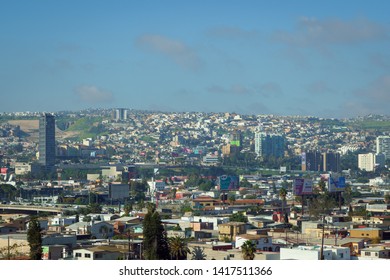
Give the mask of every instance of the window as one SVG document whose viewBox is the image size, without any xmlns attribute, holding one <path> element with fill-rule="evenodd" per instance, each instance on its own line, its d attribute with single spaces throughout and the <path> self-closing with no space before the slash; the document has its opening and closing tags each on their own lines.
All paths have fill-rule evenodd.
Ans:
<svg viewBox="0 0 390 280">
<path fill-rule="evenodd" d="M 343 258 L 344 256 L 344 254 L 342 253 L 340 253 L 340 258 Z"/>
<path fill-rule="evenodd" d="M 91 258 L 91 254 L 87 253 L 85 253 L 84 257 L 87 258 Z"/>
<path fill-rule="evenodd" d="M 365 256 L 371 256 L 371 253 L 369 252 L 365 252 Z"/>
<path fill-rule="evenodd" d="M 76 252 L 75 257 L 81 257 L 83 255 L 81 253 L 77 253 Z"/>
<path fill-rule="evenodd" d="M 103 254 L 99 253 L 97 253 L 96 255 L 95 253 L 95 258 L 98 259 L 102 259 L 103 258 Z"/>
</svg>

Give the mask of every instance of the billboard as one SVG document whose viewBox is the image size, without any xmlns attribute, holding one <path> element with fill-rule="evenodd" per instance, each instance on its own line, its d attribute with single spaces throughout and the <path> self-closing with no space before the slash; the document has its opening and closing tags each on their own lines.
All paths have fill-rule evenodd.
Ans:
<svg viewBox="0 0 390 280">
<path fill-rule="evenodd" d="M 313 184 L 311 179 L 297 178 L 296 177 L 294 184 L 294 195 L 299 195 L 297 196 L 303 195 L 307 195 L 312 194 L 313 190 Z"/>
<path fill-rule="evenodd" d="M 127 198 L 129 198 L 130 187 L 128 184 L 124 184 L 110 183 L 109 186 L 109 198 L 115 200 L 119 200 Z"/>
<path fill-rule="evenodd" d="M 328 179 L 328 191 L 331 192 L 340 192 L 345 190 L 346 183 L 345 182 L 345 177 L 339 177 L 334 175 L 330 175 Z"/>
<path fill-rule="evenodd" d="M 237 190 L 239 187 L 239 177 L 237 176 L 225 175 L 221 175 L 223 176 L 219 176 L 217 180 L 217 183 L 219 190 L 224 191 L 233 190 Z"/>
</svg>

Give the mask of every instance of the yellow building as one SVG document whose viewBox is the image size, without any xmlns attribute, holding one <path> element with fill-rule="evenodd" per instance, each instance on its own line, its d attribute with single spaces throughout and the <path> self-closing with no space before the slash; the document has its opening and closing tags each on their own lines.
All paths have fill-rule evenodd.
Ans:
<svg viewBox="0 0 390 280">
<path fill-rule="evenodd" d="M 370 228 L 366 227 L 368 228 L 359 228 L 351 229 L 349 230 L 350 236 L 350 237 L 355 238 L 361 238 L 378 239 L 382 239 L 383 235 L 383 230 L 379 228 Z"/>
<path fill-rule="evenodd" d="M 235 240 L 237 235 L 245 234 L 246 232 L 246 223 L 242 222 L 227 222 L 229 223 L 219 224 L 218 226 L 219 236 L 219 240 L 224 240 L 226 239 L 231 240 Z"/>
</svg>

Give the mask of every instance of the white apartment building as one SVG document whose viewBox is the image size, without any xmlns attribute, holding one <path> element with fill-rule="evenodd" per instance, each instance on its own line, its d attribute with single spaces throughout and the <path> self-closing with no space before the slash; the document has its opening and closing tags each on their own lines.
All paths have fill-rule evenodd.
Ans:
<svg viewBox="0 0 390 280">
<path fill-rule="evenodd" d="M 381 153 L 384 154 L 386 159 L 390 159 L 390 136 L 378 136 L 376 140 L 376 153 L 379 154 Z"/>
<path fill-rule="evenodd" d="M 364 170 L 370 172 L 375 171 L 375 167 L 378 166 L 383 166 L 385 161 L 385 157 L 384 154 L 380 154 L 368 153 L 366 154 L 359 154 L 358 157 L 358 167 L 360 170 Z"/>
</svg>

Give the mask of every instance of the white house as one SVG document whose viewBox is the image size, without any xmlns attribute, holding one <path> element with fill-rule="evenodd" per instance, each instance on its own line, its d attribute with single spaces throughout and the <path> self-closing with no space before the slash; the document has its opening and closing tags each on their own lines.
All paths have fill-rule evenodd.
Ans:
<svg viewBox="0 0 390 280">
<path fill-rule="evenodd" d="M 76 222 L 76 218 L 75 216 L 71 217 L 57 216 L 49 219 L 49 226 L 68 226 Z"/>
<path fill-rule="evenodd" d="M 256 249 L 256 250 L 263 251 L 269 251 L 273 252 L 281 250 L 279 249 L 281 248 L 277 245 L 272 244 L 272 237 L 265 235 L 240 234 L 242 235 L 240 235 L 236 236 L 235 243 L 235 248 L 241 248 L 241 247 L 245 242 L 249 240 L 255 245 Z"/>
<path fill-rule="evenodd" d="M 289 248 L 281 248 L 280 251 L 280 260 L 321 260 L 321 253 L 320 246 L 297 246 L 299 247 Z M 332 260 L 332 256 L 333 254 L 332 250 L 328 249 L 324 249 L 323 252 L 325 261 L 326 260 Z"/>
<path fill-rule="evenodd" d="M 86 234 L 84 235 L 90 234 L 92 238 L 103 239 L 110 238 L 114 236 L 114 227 L 113 225 L 109 223 L 104 221 L 100 222 L 96 222 L 92 221 L 93 222 L 79 222 L 66 227 L 66 231 L 69 233 L 81 234 L 79 235 Z"/>
<path fill-rule="evenodd" d="M 373 247 L 361 249 L 361 254 L 359 258 L 359 260 L 372 260 L 385 259 L 389 259 L 390 257 L 390 249 L 387 249 L 383 247 L 377 246 L 379 247 Z"/>
<path fill-rule="evenodd" d="M 125 253 L 121 250 L 120 249 L 110 246 L 92 246 L 94 247 L 86 248 L 82 248 L 73 250 L 73 259 L 78 260 L 117 260 L 124 257 Z"/>
</svg>

